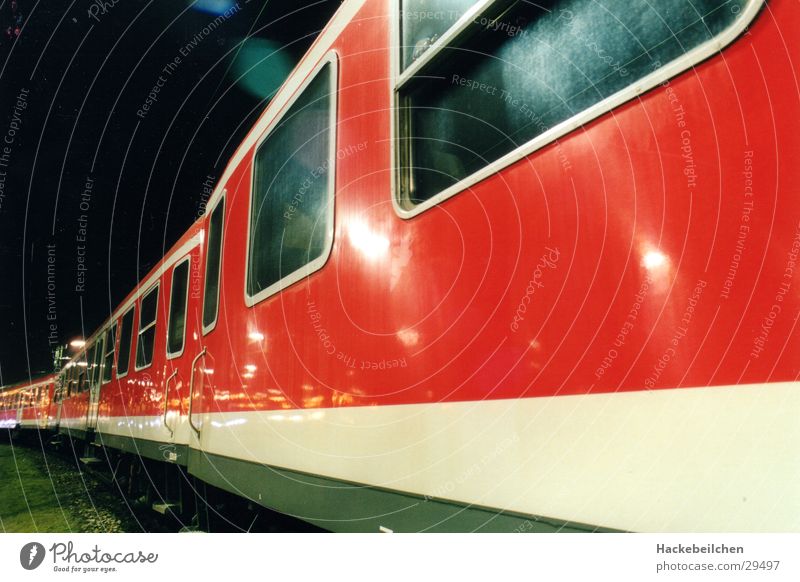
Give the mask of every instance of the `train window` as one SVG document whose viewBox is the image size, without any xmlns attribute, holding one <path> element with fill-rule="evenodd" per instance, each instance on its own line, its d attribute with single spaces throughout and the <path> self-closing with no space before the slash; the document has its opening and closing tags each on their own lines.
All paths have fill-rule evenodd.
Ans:
<svg viewBox="0 0 800 582">
<path fill-rule="evenodd" d="M 247 283 L 247 304 L 251 305 L 296 282 L 322 267 L 329 255 L 333 233 L 333 199 L 335 160 L 336 61 L 331 57 L 313 74 L 269 132 L 255 152 L 249 228 Z"/>
<path fill-rule="evenodd" d="M 103 372 L 102 367 L 104 360 L 104 334 L 101 334 L 98 338 L 95 348 L 94 363 L 91 376 L 91 387 L 95 386 L 100 382 Z"/>
<path fill-rule="evenodd" d="M 86 358 L 86 353 L 83 353 L 79 362 L 76 380 L 75 393 L 83 393 L 88 387 L 88 362 Z"/>
<path fill-rule="evenodd" d="M 140 310 L 140 318 L 136 354 L 136 363 L 135 368 L 137 371 L 151 365 L 153 354 L 156 335 L 156 324 L 159 286 L 157 285 L 145 295 L 141 301 Z"/>
<path fill-rule="evenodd" d="M 476 0 L 402 0 L 400 7 L 400 30 L 402 41 L 401 65 L 404 70 L 418 58 L 465 14 L 470 7 L 476 4 Z"/>
<path fill-rule="evenodd" d="M 131 306 L 122 318 L 121 324 L 119 346 L 119 353 L 117 359 L 117 379 L 127 375 L 129 369 L 129 365 L 133 325 L 134 319 L 134 306 Z"/>
<path fill-rule="evenodd" d="M 461 190 L 549 142 L 719 50 L 721 42 L 717 37 L 725 32 L 729 43 L 757 11 L 758 0 L 659 0 L 553 0 L 538 2 L 499 0 L 477 2 L 403 0 L 399 17 L 403 47 L 398 58 L 402 69 L 395 87 L 397 108 L 397 202 L 406 212 L 437 197 L 422 209 Z M 458 23 L 442 30 L 451 20 L 419 21 L 420 7 L 436 4 L 435 11 L 460 16 Z"/>
<path fill-rule="evenodd" d="M 102 381 L 104 384 L 110 382 L 112 378 L 117 329 L 117 323 L 114 323 L 109 329 L 106 334 L 105 341 L 105 350 L 103 366 L 103 374 Z"/>
<path fill-rule="evenodd" d="M 86 370 L 85 381 L 80 386 L 80 393 L 88 390 L 89 386 L 93 381 L 96 343 L 95 343 L 88 348 L 86 353 L 84 354 L 86 366 Z"/>
<path fill-rule="evenodd" d="M 172 277 L 171 289 L 170 293 L 169 318 L 167 333 L 167 357 L 176 357 L 182 354 L 184 349 L 188 292 L 190 257 L 186 257 L 174 267 Z"/>
<path fill-rule="evenodd" d="M 72 373 L 70 381 L 70 387 L 67 396 L 71 396 L 77 393 L 79 388 L 80 383 L 84 368 L 82 366 L 80 358 L 76 361 L 76 365 L 72 369 Z"/>
<path fill-rule="evenodd" d="M 216 324 L 218 312 L 221 269 L 221 260 L 224 220 L 225 197 L 222 196 L 212 211 L 209 219 L 207 256 L 205 274 L 205 284 L 203 302 L 203 334 L 212 330 Z"/>
</svg>

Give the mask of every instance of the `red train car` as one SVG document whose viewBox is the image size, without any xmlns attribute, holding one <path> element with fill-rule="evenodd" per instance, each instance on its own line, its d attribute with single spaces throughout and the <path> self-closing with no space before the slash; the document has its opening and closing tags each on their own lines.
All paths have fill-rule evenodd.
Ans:
<svg viewBox="0 0 800 582">
<path fill-rule="evenodd" d="M 202 480 L 285 513 L 336 531 L 545 530 L 609 528 L 642 531 L 800 531 L 800 496 L 792 478 L 800 466 L 800 395 L 799 282 L 800 218 L 796 157 L 800 152 L 798 80 L 800 9 L 790 0 L 550 2 L 545 5 L 505 1 L 347 0 L 315 42 L 234 155 L 208 203 L 208 211 L 90 339 L 82 355 L 62 373 L 61 429 L 104 445 L 181 465 Z"/>
<path fill-rule="evenodd" d="M 20 419 L 20 402 L 22 397 L 22 393 L 21 389 L 15 386 L 9 386 L 3 388 L 0 392 L 0 429 L 4 429 L 13 430 L 19 427 Z"/>
<path fill-rule="evenodd" d="M 44 430 L 48 428 L 50 408 L 54 395 L 57 377 L 55 373 L 3 388 L 0 392 L 0 428 L 13 429 L 29 429 Z"/>
<path fill-rule="evenodd" d="M 33 380 L 22 389 L 23 393 L 22 406 L 20 413 L 20 429 L 29 429 L 44 430 L 48 428 L 50 412 L 50 406 L 54 395 L 57 376 L 53 374 L 44 376 Z"/>
</svg>

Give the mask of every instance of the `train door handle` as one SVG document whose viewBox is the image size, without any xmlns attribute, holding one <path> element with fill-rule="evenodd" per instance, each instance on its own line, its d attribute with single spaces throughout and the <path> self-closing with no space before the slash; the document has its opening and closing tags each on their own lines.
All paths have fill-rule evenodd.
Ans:
<svg viewBox="0 0 800 582">
<path fill-rule="evenodd" d="M 163 416 L 163 423 L 166 428 L 170 431 L 171 437 L 174 436 L 174 430 L 169 427 L 167 423 L 168 403 L 169 388 L 169 384 L 178 374 L 177 368 L 167 379 L 165 383 L 165 391 L 164 400 L 165 400 Z"/>
<path fill-rule="evenodd" d="M 193 423 L 192 414 L 194 394 L 194 381 L 195 369 L 197 361 L 206 354 L 206 349 L 204 346 L 203 350 L 196 355 L 192 362 L 190 378 L 190 387 L 189 402 L 188 417 L 191 428 L 196 432 L 199 438 L 200 433 L 200 429 Z"/>
</svg>

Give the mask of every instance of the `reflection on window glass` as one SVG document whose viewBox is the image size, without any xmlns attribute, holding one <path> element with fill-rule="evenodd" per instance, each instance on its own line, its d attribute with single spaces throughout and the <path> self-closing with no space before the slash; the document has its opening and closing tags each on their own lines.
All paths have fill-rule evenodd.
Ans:
<svg viewBox="0 0 800 582">
<path fill-rule="evenodd" d="M 471 6 L 475 4 L 478 0 L 403 0 L 401 4 L 400 23 L 401 28 L 402 44 L 401 57 L 403 70 L 417 59 L 448 29 L 456 23 Z"/>
<path fill-rule="evenodd" d="M 141 300 L 140 315 L 140 321 L 137 345 L 136 358 L 136 368 L 142 368 L 148 366 L 152 363 L 152 359 L 156 334 L 156 319 L 159 287 L 155 287 Z"/>
<path fill-rule="evenodd" d="M 334 171 L 330 150 L 334 122 L 331 118 L 331 105 L 333 97 L 333 66 L 329 63 L 324 66 L 296 100 L 256 152 L 251 217 L 250 259 L 248 273 L 248 293 L 253 296 L 320 257 L 325 252 L 329 226 L 329 206 L 332 202 L 329 181 L 330 173 Z"/>
<path fill-rule="evenodd" d="M 404 202 L 413 204 L 425 201 L 544 132 L 637 81 L 729 27 L 748 2 L 744 0 L 662 0 L 655 2 L 644 0 L 553 0 L 535 3 L 529 2 L 494 3 L 492 10 L 476 18 L 460 41 L 444 49 L 398 92 L 402 109 L 400 128 L 401 191 Z"/>
<path fill-rule="evenodd" d="M 186 318 L 189 268 L 190 259 L 182 262 L 174 268 L 173 274 L 170 303 L 167 345 L 167 350 L 170 355 L 182 352 L 184 343 Z"/>
</svg>

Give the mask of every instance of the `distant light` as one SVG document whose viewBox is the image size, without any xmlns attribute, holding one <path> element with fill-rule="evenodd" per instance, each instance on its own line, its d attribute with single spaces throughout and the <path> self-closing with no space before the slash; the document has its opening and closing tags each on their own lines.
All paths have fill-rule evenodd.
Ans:
<svg viewBox="0 0 800 582">
<path fill-rule="evenodd" d="M 249 339 L 253 340 L 254 341 L 263 341 L 265 338 L 264 334 L 261 333 L 257 331 L 253 331 L 248 334 Z"/>
<path fill-rule="evenodd" d="M 234 0 L 197 0 L 191 5 L 195 9 L 204 12 L 219 15 L 229 10 L 235 6 Z"/>
<path fill-rule="evenodd" d="M 72 347 L 77 348 L 81 348 L 85 346 L 85 341 L 81 339 L 76 339 L 71 341 L 69 345 Z"/>
<path fill-rule="evenodd" d="M 255 372 L 257 369 L 256 365 L 252 364 L 246 364 L 244 367 L 246 371 L 251 372 Z"/>
<path fill-rule="evenodd" d="M 643 265 L 649 270 L 653 270 L 665 265 L 667 261 L 667 257 L 662 253 L 658 251 L 650 251 L 645 254 L 643 258 Z"/>
<path fill-rule="evenodd" d="M 213 375 L 214 373 L 214 369 L 205 368 L 204 367 L 203 372 L 208 375 Z"/>
</svg>

